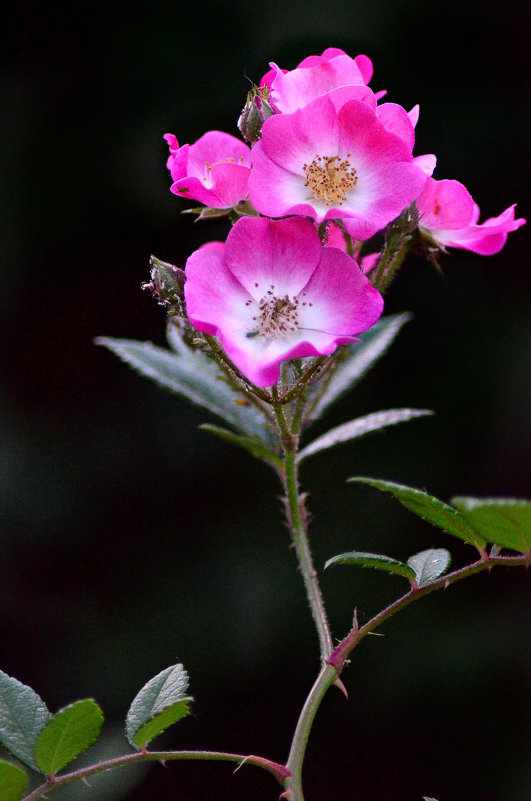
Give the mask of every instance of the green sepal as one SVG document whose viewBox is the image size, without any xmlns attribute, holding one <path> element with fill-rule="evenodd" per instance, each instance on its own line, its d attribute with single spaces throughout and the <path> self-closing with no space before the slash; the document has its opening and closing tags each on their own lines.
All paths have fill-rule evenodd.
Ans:
<svg viewBox="0 0 531 801">
<path fill-rule="evenodd" d="M 325 569 L 331 566 L 339 564 L 348 564 L 359 565 L 363 567 L 370 567 L 390 573 L 403 576 L 411 581 L 416 581 L 416 575 L 414 569 L 407 564 L 384 555 L 363 552 L 351 551 L 333 557 L 325 562 Z"/>
<path fill-rule="evenodd" d="M 0 801 L 18 801 L 24 794 L 27 788 L 28 782 L 28 776 L 19 766 L 13 763 L 0 759 Z"/>
<path fill-rule="evenodd" d="M 33 750 L 35 742 L 39 734 L 51 718 L 51 714 L 42 700 L 33 689 L 0 671 L 0 742 L 7 750 L 32 769 L 40 771 L 33 757 Z"/>
<path fill-rule="evenodd" d="M 476 529 L 460 511 L 423 491 L 393 482 L 364 477 L 354 477 L 347 480 L 351 482 L 364 483 L 390 493 L 406 508 L 428 522 L 450 534 L 476 547 L 480 550 L 484 549 L 487 541 Z"/>
<path fill-rule="evenodd" d="M 188 675 L 181 664 L 176 664 L 165 669 L 150 680 L 139 692 L 133 701 L 128 712 L 126 720 L 126 736 L 132 747 L 139 750 L 145 747 L 152 739 L 160 734 L 169 726 L 186 716 L 189 712 L 189 704 L 193 699 L 185 693 L 188 687 Z"/>
<path fill-rule="evenodd" d="M 451 562 L 451 555 L 446 549 L 438 548 L 436 549 L 428 549 L 414 555 L 407 560 L 407 565 L 413 569 L 417 586 L 420 588 L 435 580 L 445 573 Z"/>
<path fill-rule="evenodd" d="M 319 452 L 356 438 L 360 438 L 371 432 L 419 417 L 434 414 L 431 410 L 401 408 L 382 411 L 370 414 L 350 421 L 334 428 L 319 437 L 300 451 L 298 458 L 301 461 Z"/>
<path fill-rule="evenodd" d="M 398 334 L 402 326 L 413 317 L 408 312 L 382 318 L 368 330 L 360 334 L 361 341 L 342 346 L 338 351 L 335 360 L 333 371 L 311 387 L 310 398 L 314 398 L 314 404 L 309 418 L 312 423 L 324 415 L 332 405 L 351 390 L 353 386 L 359 382 L 367 372 L 386 351 Z"/>
<path fill-rule="evenodd" d="M 488 542 L 523 553 L 531 551 L 531 502 L 525 500 L 496 498 L 479 498 L 459 496 L 452 498 L 451 502 L 461 513 L 485 538 Z"/>
<path fill-rule="evenodd" d="M 223 440 L 238 446 L 247 451 L 256 458 L 268 463 L 276 469 L 282 469 L 282 461 L 278 455 L 274 452 L 265 447 L 260 439 L 242 436 L 221 427 L 210 424 L 201 424 L 199 428 L 210 432 L 218 436 Z"/>
<path fill-rule="evenodd" d="M 98 704 L 92 699 L 83 699 L 67 706 L 57 712 L 51 719 L 37 737 L 34 748 L 34 757 L 39 769 L 47 775 L 54 775 L 87 749 L 97 740 L 104 720 L 102 711 Z"/>
</svg>

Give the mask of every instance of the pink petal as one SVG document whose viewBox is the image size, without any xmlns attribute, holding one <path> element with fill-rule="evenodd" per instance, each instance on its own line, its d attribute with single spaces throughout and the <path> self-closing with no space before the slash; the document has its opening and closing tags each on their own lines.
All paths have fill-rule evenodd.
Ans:
<svg viewBox="0 0 531 801">
<path fill-rule="evenodd" d="M 264 218 L 241 218 L 233 227 L 227 239 L 225 254 L 226 264 L 236 278 L 256 300 L 260 300 L 273 285 L 276 295 L 296 295 L 306 283 L 316 266 L 321 255 L 322 247 L 316 228 L 308 219 L 300 217 L 292 217 L 287 219 L 275 221 Z"/>
<path fill-rule="evenodd" d="M 417 201 L 421 227 L 429 229 L 456 229 L 469 225 L 474 214 L 474 202 L 467 189 L 459 181 L 446 179 L 439 182 L 429 177 L 423 191 Z"/>
<path fill-rule="evenodd" d="M 351 257 L 342 251 L 334 248 L 323 248 L 321 260 L 303 291 L 306 295 L 305 299 L 308 303 L 301 312 L 301 327 L 338 337 L 337 341 L 349 341 L 354 335 L 363 331 L 372 326 L 381 315 L 383 308 L 383 299 L 377 290 L 371 286 Z"/>
<path fill-rule="evenodd" d="M 203 247 L 191 254 L 187 261 L 185 271 L 187 280 L 184 287 L 187 314 L 194 326 L 200 330 L 213 335 L 217 334 L 218 328 L 246 322 L 248 317 L 245 301 L 249 299 L 249 295 L 241 285 L 225 266 L 222 250 L 214 247 Z"/>
<path fill-rule="evenodd" d="M 285 169 L 303 176 L 303 165 L 312 161 L 318 153 L 338 153 L 338 133 L 337 114 L 331 101 L 326 96 L 317 99 L 305 107 L 296 111 L 292 114 L 280 114 L 269 117 L 263 125 L 261 144 L 266 155 L 277 164 Z M 252 163 L 255 167 L 255 158 Z"/>
<path fill-rule="evenodd" d="M 349 151 L 352 155 L 351 163 L 359 170 L 370 171 L 375 165 L 396 161 L 412 161 L 411 148 L 398 136 L 389 132 L 371 109 L 364 103 L 353 100 L 345 104 L 338 113 L 338 121 L 340 133 L 340 148 L 339 153 L 343 158 Z"/>
<path fill-rule="evenodd" d="M 379 120 L 389 132 L 399 136 L 405 143 L 409 151 L 413 150 L 415 137 L 414 132 L 414 125 L 406 111 L 400 105 L 393 103 L 385 103 L 377 107 L 377 116 Z"/>
</svg>

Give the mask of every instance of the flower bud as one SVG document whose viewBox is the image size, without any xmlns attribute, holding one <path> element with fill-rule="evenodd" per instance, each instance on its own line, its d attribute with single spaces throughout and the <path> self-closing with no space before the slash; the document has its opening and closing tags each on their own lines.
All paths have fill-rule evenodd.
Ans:
<svg viewBox="0 0 531 801">
<path fill-rule="evenodd" d="M 268 100 L 268 87 L 259 88 L 255 86 L 247 95 L 247 100 L 238 120 L 237 125 L 243 137 L 249 142 L 253 144 L 261 138 L 261 132 L 263 124 L 267 118 L 275 113 Z"/>
<path fill-rule="evenodd" d="M 184 303 L 184 284 L 186 279 L 184 270 L 160 260 L 154 256 L 150 256 L 151 272 L 151 282 L 143 283 L 141 288 L 149 290 L 157 300 L 159 304 L 167 307 L 170 314 L 183 315 L 185 310 Z"/>
</svg>

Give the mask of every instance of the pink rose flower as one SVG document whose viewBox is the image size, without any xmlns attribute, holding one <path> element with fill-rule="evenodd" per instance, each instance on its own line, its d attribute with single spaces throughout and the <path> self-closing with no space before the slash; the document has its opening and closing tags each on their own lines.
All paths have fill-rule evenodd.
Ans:
<svg viewBox="0 0 531 801">
<path fill-rule="evenodd" d="M 466 249 L 482 255 L 491 255 L 500 251 L 505 244 L 508 233 L 517 229 L 527 221 L 523 218 L 515 219 L 515 204 L 509 207 L 497 217 L 488 219 L 478 225 L 480 210 L 463 184 L 455 180 L 436 180 L 429 178 L 423 191 L 416 202 L 420 217 L 419 228 L 426 233 L 440 245 Z"/>
<path fill-rule="evenodd" d="M 295 214 L 309 216 L 320 222 L 325 219 L 342 218 L 348 221 L 349 233 L 356 239 L 365 241 L 394 219 L 421 194 L 427 179 L 424 165 L 415 164 L 412 156 L 413 126 L 406 112 L 394 104 L 386 104 L 378 109 L 360 100 L 350 100 L 336 109 L 336 91 L 315 100 L 292 114 L 278 114 L 267 119 L 262 130 L 262 139 L 254 145 L 251 156 L 253 164 L 249 185 L 250 202 L 262 214 L 273 217 Z"/>
<path fill-rule="evenodd" d="M 259 85 L 269 87 L 269 100 L 277 113 L 291 113 L 332 90 L 340 87 L 356 85 L 363 86 L 369 83 L 373 73 L 372 61 L 366 56 L 360 55 L 353 59 L 343 51 L 337 48 L 329 48 L 320 56 L 311 56 L 303 60 L 294 70 L 286 71 L 271 63 L 271 69 L 262 79 Z"/>
<path fill-rule="evenodd" d="M 197 201 L 213 208 L 229 208 L 236 205 L 247 197 L 247 187 L 251 164 L 249 147 L 234 136 L 218 131 L 209 131 L 191 145 L 186 144 L 180 147 L 175 136 L 167 133 L 165 137 L 169 145 L 170 154 L 167 164 L 174 182 L 170 189 L 174 194 Z"/>
<path fill-rule="evenodd" d="M 227 354 L 240 370 L 257 386 L 272 386 L 278 380 L 281 361 L 332 353 L 339 344 L 354 341 L 354 335 L 372 326 L 382 314 L 383 299 L 362 274 L 354 261 L 341 250 L 330 247 L 323 248 L 315 227 L 309 220 L 299 217 L 276 221 L 249 217 L 238 220 L 229 234 L 224 249 L 218 244 L 195 251 L 186 263 L 185 299 L 188 317 L 198 330 L 218 337 Z"/>
</svg>

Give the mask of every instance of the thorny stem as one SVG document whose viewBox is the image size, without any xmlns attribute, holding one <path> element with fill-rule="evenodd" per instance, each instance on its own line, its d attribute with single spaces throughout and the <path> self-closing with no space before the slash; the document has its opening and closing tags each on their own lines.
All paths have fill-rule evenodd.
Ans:
<svg viewBox="0 0 531 801">
<path fill-rule="evenodd" d="M 325 663 L 332 651 L 332 639 L 324 603 L 310 549 L 307 530 L 307 515 L 304 495 L 299 492 L 297 453 L 303 410 L 302 403 L 298 407 L 289 427 L 275 386 L 273 390 L 273 406 L 284 452 L 283 469 L 281 476 L 285 493 L 286 510 L 289 528 L 311 611 L 319 638 L 321 658 Z"/>
<path fill-rule="evenodd" d="M 285 781 L 286 792 L 284 797 L 290 801 L 304 801 L 302 786 L 302 768 L 307 743 L 316 713 L 327 691 L 339 677 L 352 650 L 362 639 L 388 619 L 414 601 L 438 589 L 445 588 L 451 584 L 475 574 L 499 565 L 512 566 L 530 566 L 530 554 L 516 557 L 488 556 L 431 582 L 420 588 L 412 589 L 376 615 L 366 624 L 359 629 L 356 624 L 333 652 L 322 669 L 307 698 L 298 720 L 286 766 L 291 774 Z"/>
<path fill-rule="evenodd" d="M 245 755 L 230 753 L 210 751 L 140 751 L 105 760 L 93 765 L 70 772 L 61 776 L 51 776 L 41 785 L 24 797 L 21 801 L 37 801 L 37 799 L 46 798 L 48 793 L 60 787 L 78 780 L 84 780 L 94 774 L 133 763 L 156 761 L 163 763 L 172 760 L 198 760 L 221 761 L 238 763 L 238 767 L 248 764 L 260 767 L 269 772 L 283 785 L 288 773 L 286 767 L 270 760 L 253 755 Z"/>
</svg>

